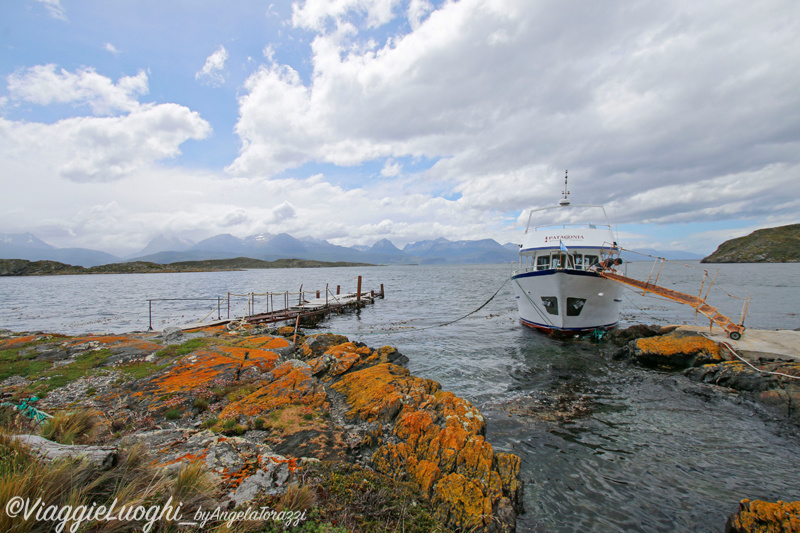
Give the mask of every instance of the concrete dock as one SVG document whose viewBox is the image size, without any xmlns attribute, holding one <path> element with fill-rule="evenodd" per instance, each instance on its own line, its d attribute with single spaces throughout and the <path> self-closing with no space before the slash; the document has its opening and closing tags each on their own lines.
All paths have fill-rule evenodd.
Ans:
<svg viewBox="0 0 800 533">
<path fill-rule="evenodd" d="M 736 341 L 730 339 L 722 329 L 717 327 L 711 330 L 707 327 L 697 326 L 679 326 L 679 330 L 695 332 L 702 334 L 722 347 L 727 345 L 734 349 L 740 356 L 752 361 L 761 357 L 778 358 L 800 362 L 800 331 L 788 330 L 770 330 L 746 329 L 740 340 Z"/>
</svg>

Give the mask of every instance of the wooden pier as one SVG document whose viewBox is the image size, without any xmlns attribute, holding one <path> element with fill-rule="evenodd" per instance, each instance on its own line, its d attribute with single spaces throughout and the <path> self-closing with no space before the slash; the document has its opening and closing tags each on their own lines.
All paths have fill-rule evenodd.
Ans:
<svg viewBox="0 0 800 533">
<path fill-rule="evenodd" d="M 302 285 L 298 293 L 267 293 L 240 295 L 228 293 L 226 297 L 219 297 L 216 312 L 218 316 L 216 320 L 196 322 L 179 326 L 183 331 L 232 323 L 263 324 L 270 324 L 282 322 L 295 323 L 305 320 L 317 320 L 333 313 L 339 314 L 346 310 L 359 309 L 368 304 L 374 303 L 375 299 L 384 297 L 384 285 L 380 284 L 380 290 L 362 291 L 362 277 L 358 276 L 357 291 L 348 293 L 341 293 L 341 287 L 337 285 L 335 294 L 332 290 L 302 291 Z M 247 297 L 247 311 L 241 316 L 231 316 L 231 296 Z M 256 296 L 267 297 L 266 312 L 256 312 Z M 222 304 L 227 300 L 228 318 L 222 318 Z M 282 306 L 275 306 L 275 296 L 284 301 Z M 313 294 L 314 298 L 307 298 L 307 294 Z"/>
<path fill-rule="evenodd" d="M 357 309 L 374 302 L 375 298 L 383 298 L 383 287 L 378 294 L 373 291 L 365 292 L 358 292 L 336 295 L 326 295 L 326 297 L 319 297 L 309 300 L 304 300 L 298 304 L 285 309 L 245 316 L 244 320 L 251 324 L 261 324 L 288 321 L 334 313 L 339 313 L 346 309 Z"/>
</svg>

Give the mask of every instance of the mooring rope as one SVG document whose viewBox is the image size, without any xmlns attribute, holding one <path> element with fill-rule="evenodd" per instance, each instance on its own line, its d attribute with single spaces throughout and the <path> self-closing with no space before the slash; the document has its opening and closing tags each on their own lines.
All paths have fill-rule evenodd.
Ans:
<svg viewBox="0 0 800 533">
<path fill-rule="evenodd" d="M 503 283 L 492 295 L 492 296 L 477 308 L 462 316 L 453 320 L 446 322 L 429 326 L 416 328 L 414 327 L 402 330 L 387 330 L 364 332 L 340 333 L 336 333 L 344 336 L 353 335 L 374 335 L 383 334 L 385 335 L 398 334 L 421 331 L 450 325 L 460 321 L 478 312 L 493 300 L 511 278 L 510 276 Z"/>
<path fill-rule="evenodd" d="M 794 379 L 800 379 L 800 376 L 796 376 L 783 373 L 763 370 L 756 367 L 739 355 L 730 344 L 722 340 L 716 341 L 704 332 L 700 332 L 701 335 L 713 342 L 718 342 L 723 345 L 736 357 L 741 361 L 750 367 L 754 370 L 760 373 L 780 376 L 789 378 Z"/>
</svg>

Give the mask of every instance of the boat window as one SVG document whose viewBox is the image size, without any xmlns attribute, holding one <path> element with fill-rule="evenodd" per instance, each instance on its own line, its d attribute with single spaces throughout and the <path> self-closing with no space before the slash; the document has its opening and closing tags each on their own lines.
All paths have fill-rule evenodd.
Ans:
<svg viewBox="0 0 800 533">
<path fill-rule="evenodd" d="M 573 257 L 573 262 L 575 269 L 582 270 L 584 269 L 583 260 L 583 256 L 579 254 L 575 254 Z"/>
<path fill-rule="evenodd" d="M 567 316 L 578 316 L 581 312 L 584 307 L 586 300 L 585 298 L 567 298 Z"/>
<path fill-rule="evenodd" d="M 557 269 L 557 268 L 561 268 L 561 255 L 553 255 L 552 258 L 552 268 Z"/>
<path fill-rule="evenodd" d="M 541 297 L 542 303 L 548 313 L 554 315 L 558 315 L 558 302 L 557 297 L 553 296 L 548 297 Z"/>
<path fill-rule="evenodd" d="M 544 270 L 548 269 L 550 264 L 550 260 L 549 256 L 542 256 L 537 258 L 536 269 L 537 270 Z"/>
<path fill-rule="evenodd" d="M 585 257 L 584 255 L 584 260 L 585 268 L 587 269 L 593 265 L 598 264 L 599 260 L 598 256 L 594 255 L 586 255 Z"/>
</svg>

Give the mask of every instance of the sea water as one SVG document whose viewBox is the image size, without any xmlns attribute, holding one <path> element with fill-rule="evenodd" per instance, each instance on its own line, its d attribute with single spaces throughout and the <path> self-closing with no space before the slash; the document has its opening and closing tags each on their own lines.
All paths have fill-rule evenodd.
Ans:
<svg viewBox="0 0 800 533">
<path fill-rule="evenodd" d="M 487 417 L 487 438 L 495 448 L 521 456 L 525 511 L 519 518 L 518 531 L 720 531 L 741 498 L 800 501 L 800 440 L 797 430 L 724 389 L 691 382 L 681 374 L 642 369 L 612 360 L 613 346 L 581 340 L 557 341 L 520 325 L 509 280 L 510 265 L 404 266 L 167 274 L 147 274 L 0 278 L 0 328 L 70 333 L 123 332 L 161 327 L 228 315 L 227 294 L 231 292 L 231 314 L 240 316 L 255 299 L 255 311 L 265 311 L 267 296 L 236 296 L 250 293 L 314 291 L 354 291 L 360 274 L 364 290 L 385 288 L 386 298 L 357 312 L 334 315 L 320 324 L 318 331 L 337 332 L 374 347 L 393 345 L 411 359 L 407 366 L 414 374 L 432 379 L 478 406 Z M 673 264 L 662 265 L 643 262 L 626 265 L 628 276 L 657 282 L 671 289 L 705 296 L 711 279 L 717 274 L 707 300 L 738 322 L 749 296 L 745 326 L 762 329 L 797 329 L 800 325 L 797 309 L 800 283 L 800 264 L 730 265 Z M 690 308 L 630 290 L 624 291 L 622 324 L 707 323 Z M 298 296 L 294 295 L 273 296 L 274 305 Z M 158 298 L 198 298 L 191 301 L 152 301 Z"/>
</svg>

